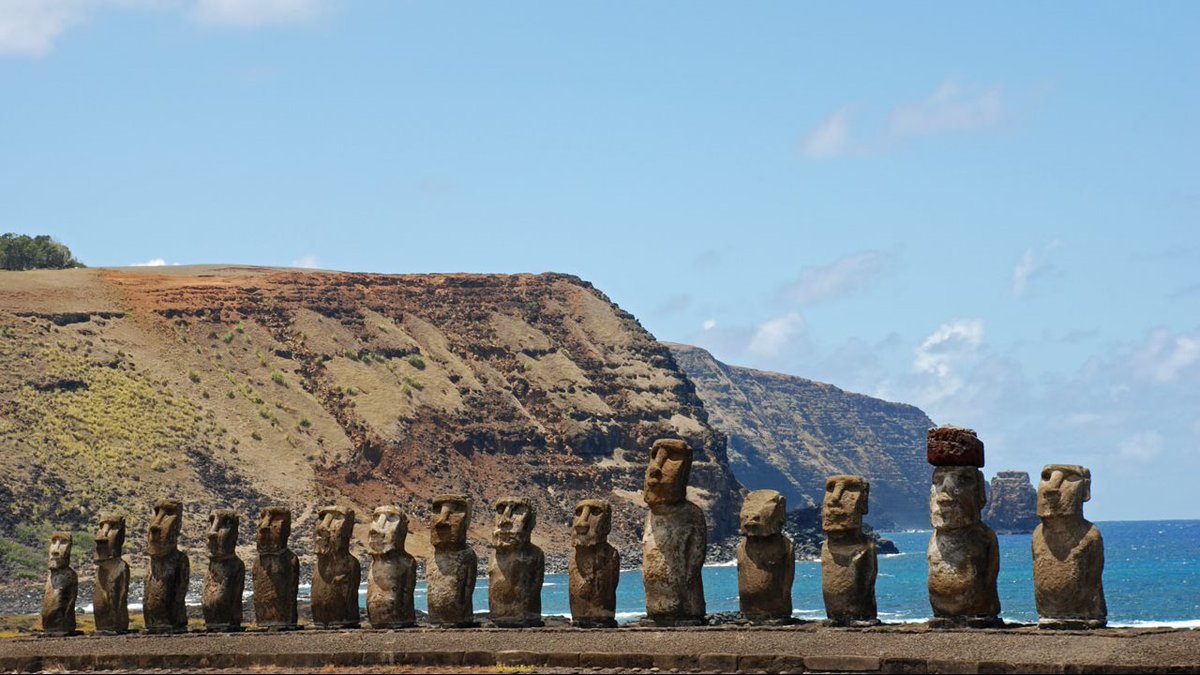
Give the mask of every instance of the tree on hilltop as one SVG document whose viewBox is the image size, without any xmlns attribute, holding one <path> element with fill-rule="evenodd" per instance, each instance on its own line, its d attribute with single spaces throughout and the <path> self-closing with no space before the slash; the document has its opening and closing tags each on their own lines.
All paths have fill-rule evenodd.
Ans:
<svg viewBox="0 0 1200 675">
<path fill-rule="evenodd" d="M 33 237 L 11 233 L 0 235 L 0 270 L 60 269 L 84 267 L 73 255 L 68 247 L 47 235 Z"/>
</svg>

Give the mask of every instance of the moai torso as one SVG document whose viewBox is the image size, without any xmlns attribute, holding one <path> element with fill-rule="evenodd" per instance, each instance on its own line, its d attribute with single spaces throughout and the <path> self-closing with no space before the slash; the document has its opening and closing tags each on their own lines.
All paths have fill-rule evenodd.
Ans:
<svg viewBox="0 0 1200 675">
<path fill-rule="evenodd" d="M 1000 607 L 996 584 L 999 567 L 999 556 L 996 534 L 980 520 L 980 513 L 985 501 L 983 475 L 977 468 L 969 466 L 938 466 L 934 471 L 930 502 L 931 518 L 934 529 L 928 548 L 928 591 L 935 618 L 948 620 L 933 622 L 937 624 L 985 627 L 998 624 Z"/>
<path fill-rule="evenodd" d="M 863 532 L 863 517 L 868 511 L 869 483 L 860 476 L 839 475 L 828 478 L 824 499 L 822 525 L 827 535 L 821 550 L 823 598 L 829 623 L 840 626 L 860 626 L 878 624 L 875 591 L 877 572 L 876 548 L 873 541 Z"/>
<path fill-rule="evenodd" d="M 426 565 L 428 613 L 431 624 L 446 627 L 467 627 L 475 625 L 472 600 L 477 574 L 478 561 L 475 552 L 467 545 L 466 538 L 471 516 L 472 502 L 468 497 L 460 495 L 440 495 L 432 499 L 433 516 L 429 535 L 435 552 Z"/>
<path fill-rule="evenodd" d="M 620 573 L 620 560 L 618 551 L 606 541 L 611 527 L 611 507 L 606 501 L 590 499 L 580 501 L 576 507 L 572 530 L 573 544 L 568 560 L 570 605 L 573 625 L 580 627 L 615 627 L 616 592 Z"/>
<path fill-rule="evenodd" d="M 643 579 L 646 597 L 647 620 L 660 625 L 677 625 L 700 624 L 704 622 L 705 604 L 701 572 L 706 554 L 707 538 L 706 520 L 701 509 L 686 500 L 686 486 L 692 460 L 692 449 L 680 440 L 659 439 L 653 446 L 644 484 L 644 498 L 650 509 L 643 534 Z"/>
<path fill-rule="evenodd" d="M 782 532 L 786 514 L 786 499 L 774 490 L 759 490 L 748 494 L 742 508 L 740 522 L 742 538 L 737 547 L 737 560 L 740 614 L 751 622 L 786 622 L 792 619 L 792 586 L 795 568 L 793 544 Z"/>
<path fill-rule="evenodd" d="M 290 630 L 298 627 L 297 597 L 299 581 L 299 559 L 287 546 L 290 535 L 290 511 L 283 507 L 271 507 L 262 510 L 256 535 L 257 555 L 253 571 L 253 597 L 256 625 L 274 630 Z"/>
<path fill-rule="evenodd" d="M 1070 465 L 1048 465 L 1043 470 L 1038 492 L 1038 515 L 1042 521 L 1033 534 L 1032 541 L 1035 602 L 1040 619 L 1039 626 L 1046 628 L 1097 628 L 1106 625 L 1107 610 L 1102 582 L 1104 562 L 1103 542 L 1099 529 L 1083 517 L 1083 503 L 1090 498 L 1090 471 L 1082 466 Z"/>
<path fill-rule="evenodd" d="M 368 575 L 367 608 L 370 624 L 376 628 L 397 628 L 415 625 L 414 591 L 416 579 L 416 560 L 403 549 L 407 533 L 407 516 L 395 506 L 383 506 L 375 509 L 369 536 L 369 551 L 371 559 Z"/>
<path fill-rule="evenodd" d="M 489 586 L 489 615 L 494 624 L 500 627 L 526 627 L 542 625 L 541 612 L 541 595 L 544 573 L 544 556 L 542 550 L 531 542 L 530 538 L 535 522 L 535 511 L 527 500 L 512 497 L 499 500 L 496 505 L 496 526 L 493 532 L 494 551 L 488 562 Z"/>
<path fill-rule="evenodd" d="M 178 540 L 182 518 L 182 506 L 178 501 L 165 500 L 156 503 L 148 534 L 148 552 L 150 556 L 150 569 L 145 581 L 143 608 L 146 629 L 147 633 L 186 632 L 188 624 L 185 601 L 190 575 L 190 564 L 186 555 L 178 549 Z"/>
<path fill-rule="evenodd" d="M 243 609 L 242 597 L 245 579 L 245 564 L 236 554 L 239 520 L 237 514 L 230 510 L 221 510 L 210 514 L 208 536 L 210 559 L 203 583 L 202 604 L 206 632 L 242 631 Z"/>
<path fill-rule="evenodd" d="M 43 634 L 50 636 L 66 636 L 76 632 L 76 599 L 78 583 L 77 574 L 70 566 L 70 557 L 72 545 L 71 534 L 64 532 L 55 532 L 50 539 L 48 573 L 42 606 L 41 619 Z"/>
<path fill-rule="evenodd" d="M 100 521 L 95 540 L 96 581 L 93 593 L 94 617 L 97 633 L 126 633 L 129 629 L 128 597 L 129 575 L 129 566 L 121 556 L 125 535 L 125 520 L 123 516 L 103 516 Z"/>
<path fill-rule="evenodd" d="M 335 627 L 348 628 L 359 626 L 358 590 L 361 579 L 361 567 L 359 561 L 348 551 L 355 521 L 355 512 L 351 509 L 335 506 L 322 508 L 316 530 L 316 544 L 317 564 L 313 576 L 311 595 L 313 620 L 316 625 L 323 628 Z"/>
</svg>

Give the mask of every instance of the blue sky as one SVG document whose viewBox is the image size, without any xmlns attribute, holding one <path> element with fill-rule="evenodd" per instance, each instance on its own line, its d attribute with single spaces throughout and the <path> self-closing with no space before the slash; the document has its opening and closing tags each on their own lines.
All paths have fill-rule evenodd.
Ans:
<svg viewBox="0 0 1200 675">
<path fill-rule="evenodd" d="M 661 339 L 704 345 L 726 362 L 793 373 L 921 407 L 937 422 L 974 426 L 988 445 L 988 472 L 1076 461 L 1094 469 L 1093 519 L 1200 517 L 1200 504 L 1190 494 L 1200 469 L 1200 57 L 1197 3 L 822 5 L 811 3 L 428 3 L 315 0 L 0 0 L 0 230 L 53 234 L 92 266 L 231 262 L 379 272 L 570 272 L 590 280 Z"/>
</svg>

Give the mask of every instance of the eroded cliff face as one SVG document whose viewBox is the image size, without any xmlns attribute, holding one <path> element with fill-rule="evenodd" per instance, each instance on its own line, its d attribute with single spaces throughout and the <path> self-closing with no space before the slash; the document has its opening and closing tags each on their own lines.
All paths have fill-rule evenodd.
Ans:
<svg viewBox="0 0 1200 675">
<path fill-rule="evenodd" d="M 728 436 L 729 462 L 739 481 L 749 489 L 775 489 L 785 494 L 791 508 L 803 506 L 808 498 L 820 505 L 827 476 L 837 474 L 859 474 L 871 481 L 870 520 L 875 523 L 903 527 L 928 527 L 929 468 L 925 460 L 925 431 L 934 424 L 922 411 L 911 405 L 889 402 L 845 391 L 831 385 L 789 375 L 726 365 L 699 347 L 668 343 L 680 366 L 690 376 L 708 412 L 711 424 Z"/>
<path fill-rule="evenodd" d="M 987 504 L 982 514 L 985 522 L 997 533 L 1013 534 L 1018 533 L 1031 533 L 1040 521 L 1036 514 L 1036 492 L 1026 471 L 1001 471 L 994 476 L 988 488 Z"/>
<path fill-rule="evenodd" d="M 241 549 L 252 547 L 254 519 L 260 506 L 280 502 L 294 509 L 293 540 L 302 551 L 311 540 L 316 507 L 331 501 L 353 506 L 360 513 L 356 542 L 362 542 L 373 506 L 397 503 L 413 518 L 408 550 L 421 555 L 427 550 L 428 498 L 441 492 L 462 492 L 476 500 L 471 540 L 482 553 L 490 536 L 494 500 L 508 494 L 530 497 L 539 512 L 535 541 L 552 553 L 567 550 L 571 512 L 577 499 L 600 496 L 614 502 L 613 544 L 635 548 L 645 515 L 639 492 L 649 447 L 656 437 L 682 437 L 697 450 L 689 496 L 706 510 L 714 538 L 735 532 L 739 487 L 729 468 L 724 437 L 709 424 L 703 404 L 669 350 L 589 283 L 567 275 L 372 275 L 235 267 L 0 273 L 0 468 L 0 537 L 36 539 L 27 528 L 63 527 L 89 533 L 102 510 L 128 513 L 130 547 L 139 550 L 151 502 L 169 494 L 185 501 L 184 543 L 201 548 L 203 520 L 211 508 L 237 508 L 242 515 Z"/>
</svg>

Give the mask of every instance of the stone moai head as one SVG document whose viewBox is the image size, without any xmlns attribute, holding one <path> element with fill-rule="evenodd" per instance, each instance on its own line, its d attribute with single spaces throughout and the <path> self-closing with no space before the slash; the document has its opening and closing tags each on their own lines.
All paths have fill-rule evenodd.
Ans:
<svg viewBox="0 0 1200 675">
<path fill-rule="evenodd" d="M 933 473 L 930 500 L 931 522 L 935 529 L 955 529 L 964 527 L 980 522 L 982 509 L 986 502 L 985 491 L 985 483 L 982 472 L 972 466 L 937 466 Z"/>
<path fill-rule="evenodd" d="M 462 495 L 438 495 L 431 500 L 432 510 L 432 520 L 430 532 L 431 544 L 436 548 L 458 548 L 465 545 L 472 512 L 472 502 L 469 497 Z"/>
<path fill-rule="evenodd" d="M 327 506 L 320 509 L 315 535 L 315 549 L 317 554 L 324 555 L 340 552 L 348 552 L 355 522 L 355 510 L 346 507 L 336 506 Z"/>
<path fill-rule="evenodd" d="M 868 513 L 869 501 L 869 482 L 861 476 L 851 475 L 835 475 L 827 479 L 823 503 L 822 520 L 822 529 L 827 532 L 852 532 L 861 530 L 863 526 L 863 516 Z"/>
<path fill-rule="evenodd" d="M 493 544 L 498 548 L 512 548 L 528 544 L 536 521 L 536 513 L 534 507 L 527 499 L 515 497 L 505 497 L 498 500 L 495 505 L 496 514 L 493 535 Z"/>
<path fill-rule="evenodd" d="M 373 555 L 384 555 L 397 550 L 403 551 L 405 542 L 408 532 L 408 519 L 398 506 L 385 505 L 376 508 L 373 513 L 373 517 L 368 536 L 368 543 L 369 553 Z"/>
<path fill-rule="evenodd" d="M 257 527 L 256 540 L 257 548 L 260 553 L 278 553 L 286 550 L 290 536 L 291 516 L 289 508 L 276 506 L 262 509 Z"/>
<path fill-rule="evenodd" d="M 237 546 L 239 527 L 239 518 L 235 510 L 216 510 L 209 515 L 208 538 L 208 545 L 211 557 L 219 559 L 233 557 Z"/>
<path fill-rule="evenodd" d="M 644 481 L 644 500 L 648 506 L 680 504 L 686 500 L 686 490 L 694 453 L 690 446 L 682 440 L 672 439 L 659 439 L 653 443 Z"/>
<path fill-rule="evenodd" d="M 773 490 L 757 490 L 749 493 L 744 500 L 740 515 L 740 534 L 749 537 L 764 537 L 776 535 L 781 533 L 786 519 L 786 498 L 778 492 Z"/>
<path fill-rule="evenodd" d="M 106 514 L 101 517 L 95 539 L 95 560 L 100 561 L 121 557 L 123 551 L 126 525 L 124 516 Z"/>
<path fill-rule="evenodd" d="M 1083 518 L 1083 503 L 1090 499 L 1090 470 L 1078 465 L 1052 464 L 1043 468 L 1037 494 L 1037 515 L 1042 518 L 1064 517 Z"/>
<path fill-rule="evenodd" d="M 611 523 L 612 513 L 611 506 L 607 501 L 598 499 L 585 499 L 577 503 L 572 524 L 572 535 L 573 545 L 577 547 L 590 547 L 606 542 L 611 529 Z"/>
<path fill-rule="evenodd" d="M 148 530 L 148 540 L 147 551 L 152 556 L 161 556 L 171 554 L 177 550 L 178 540 L 181 529 L 183 512 L 181 502 L 173 500 L 161 500 L 155 504 L 153 513 Z"/>
<path fill-rule="evenodd" d="M 65 569 L 70 566 L 72 545 L 72 535 L 67 532 L 63 532 L 59 531 L 52 534 L 50 538 L 49 547 L 48 569 L 53 570 Z"/>
</svg>

